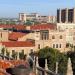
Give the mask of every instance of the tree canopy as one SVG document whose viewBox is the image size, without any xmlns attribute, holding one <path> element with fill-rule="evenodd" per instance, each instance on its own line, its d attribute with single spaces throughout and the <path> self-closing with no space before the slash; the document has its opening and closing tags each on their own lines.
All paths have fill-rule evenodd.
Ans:
<svg viewBox="0 0 75 75">
<path fill-rule="evenodd" d="M 66 75 L 67 69 L 67 58 L 68 58 L 66 54 L 62 53 L 59 52 L 59 50 L 48 47 L 47 47 L 40 49 L 38 53 L 38 57 L 40 58 L 44 58 L 45 59 L 46 58 L 48 62 L 48 67 L 51 71 L 55 72 L 56 67 L 56 63 L 57 61 L 59 65 L 58 66 L 58 71 L 59 69 L 58 73 L 61 75 L 62 73 L 62 75 Z"/>
</svg>

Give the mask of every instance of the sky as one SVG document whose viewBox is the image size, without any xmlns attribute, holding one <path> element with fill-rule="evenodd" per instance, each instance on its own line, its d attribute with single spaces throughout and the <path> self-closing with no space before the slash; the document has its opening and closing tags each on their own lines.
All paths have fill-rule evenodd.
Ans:
<svg viewBox="0 0 75 75">
<path fill-rule="evenodd" d="M 8 17 L 17 18 L 18 17 L 18 13 L 23 13 L 21 12 L 26 13 L 38 13 L 42 15 L 56 15 L 56 12 L 58 8 L 74 8 L 75 6 L 75 0 L 0 0 L 0 18 Z"/>
</svg>

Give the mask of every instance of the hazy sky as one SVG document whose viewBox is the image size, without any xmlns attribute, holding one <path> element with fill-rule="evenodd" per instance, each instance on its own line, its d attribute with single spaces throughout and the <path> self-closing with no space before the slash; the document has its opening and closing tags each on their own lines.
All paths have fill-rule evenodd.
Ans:
<svg viewBox="0 0 75 75">
<path fill-rule="evenodd" d="M 29 13 L 36 12 L 40 14 L 44 14 L 48 15 L 48 14 L 52 15 L 56 15 L 56 12 L 57 8 L 68 8 L 66 7 L 70 8 L 74 8 L 75 6 L 75 0 L 0 0 L 0 17 L 18 17 L 18 13 L 22 12 Z"/>
</svg>

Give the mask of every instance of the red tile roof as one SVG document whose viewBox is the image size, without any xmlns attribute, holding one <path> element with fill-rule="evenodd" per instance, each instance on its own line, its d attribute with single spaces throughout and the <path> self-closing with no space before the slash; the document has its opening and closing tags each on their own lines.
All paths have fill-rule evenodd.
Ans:
<svg viewBox="0 0 75 75">
<path fill-rule="evenodd" d="M 26 67 L 30 64 L 26 61 L 22 60 L 1 60 L 0 58 L 0 69 L 6 70 L 4 69 L 8 68 L 12 68 L 10 67 L 14 68 L 14 66 L 17 66 L 21 64 L 25 65 Z M 1 75 L 1 71 L 0 74 Z"/>
<path fill-rule="evenodd" d="M 7 42 L 1 42 L 3 46 L 4 44 L 5 46 L 6 47 L 34 47 L 35 45 L 35 43 L 30 41 L 11 41 Z"/>
<path fill-rule="evenodd" d="M 14 25 L 14 29 L 15 28 L 18 30 L 25 30 L 26 28 L 26 26 L 24 25 Z"/>
<path fill-rule="evenodd" d="M 31 26 L 31 30 L 47 30 L 52 29 L 56 29 L 56 25 L 52 24 L 41 24 L 39 25 L 35 25 Z"/>
<path fill-rule="evenodd" d="M 11 27 L 13 26 L 9 25 L 0 24 L 0 28 L 13 28 Z"/>
<path fill-rule="evenodd" d="M 13 33 L 9 33 L 9 38 L 8 36 L 9 40 L 17 41 L 18 39 L 19 38 L 20 38 L 26 35 L 26 33 L 18 32 L 11 32 Z"/>
<path fill-rule="evenodd" d="M 0 24 L 0 28 L 14 28 L 18 30 L 22 30 L 26 29 L 26 26 L 24 25 L 12 25 Z"/>
<path fill-rule="evenodd" d="M 12 64 L 8 61 L 4 60 L 0 60 L 0 68 L 5 69 L 10 67 L 14 65 Z"/>
</svg>

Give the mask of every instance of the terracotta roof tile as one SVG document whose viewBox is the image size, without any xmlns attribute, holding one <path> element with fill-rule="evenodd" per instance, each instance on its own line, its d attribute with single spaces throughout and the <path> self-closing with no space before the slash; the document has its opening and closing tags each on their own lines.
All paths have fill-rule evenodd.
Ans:
<svg viewBox="0 0 75 75">
<path fill-rule="evenodd" d="M 35 43 L 30 41 L 11 41 L 7 42 L 1 42 L 3 46 L 4 45 L 7 47 L 34 47 L 35 45 Z"/>
<path fill-rule="evenodd" d="M 13 67 L 21 64 L 26 65 L 24 66 L 28 65 L 28 62 L 21 60 L 6 60 L 8 61 L 4 60 L 0 60 L 0 66 L 1 64 L 0 68 L 4 69 L 3 70 L 7 68 Z M 0 75 L 1 75 L 1 74 L 0 73 Z"/>
<path fill-rule="evenodd" d="M 17 41 L 18 39 L 19 38 L 20 38 L 26 35 L 26 33 L 18 32 L 11 32 L 13 33 L 9 33 L 9 38 L 8 36 L 9 40 Z"/>
<path fill-rule="evenodd" d="M 18 30 L 22 30 L 26 29 L 26 26 L 22 25 L 12 25 L 0 24 L 0 28 L 14 28 Z"/>
<path fill-rule="evenodd" d="M 56 25 L 52 24 L 42 24 L 38 25 L 34 25 L 30 27 L 32 31 L 33 30 L 47 30 L 52 29 L 56 29 Z"/>
<path fill-rule="evenodd" d="M 24 25 L 14 25 L 14 29 L 15 28 L 18 30 L 25 30 L 26 28 L 26 26 Z"/>
<path fill-rule="evenodd" d="M 10 25 L 6 25 L 2 24 L 1 23 L 0 28 L 12 28 L 12 26 Z"/>
</svg>

